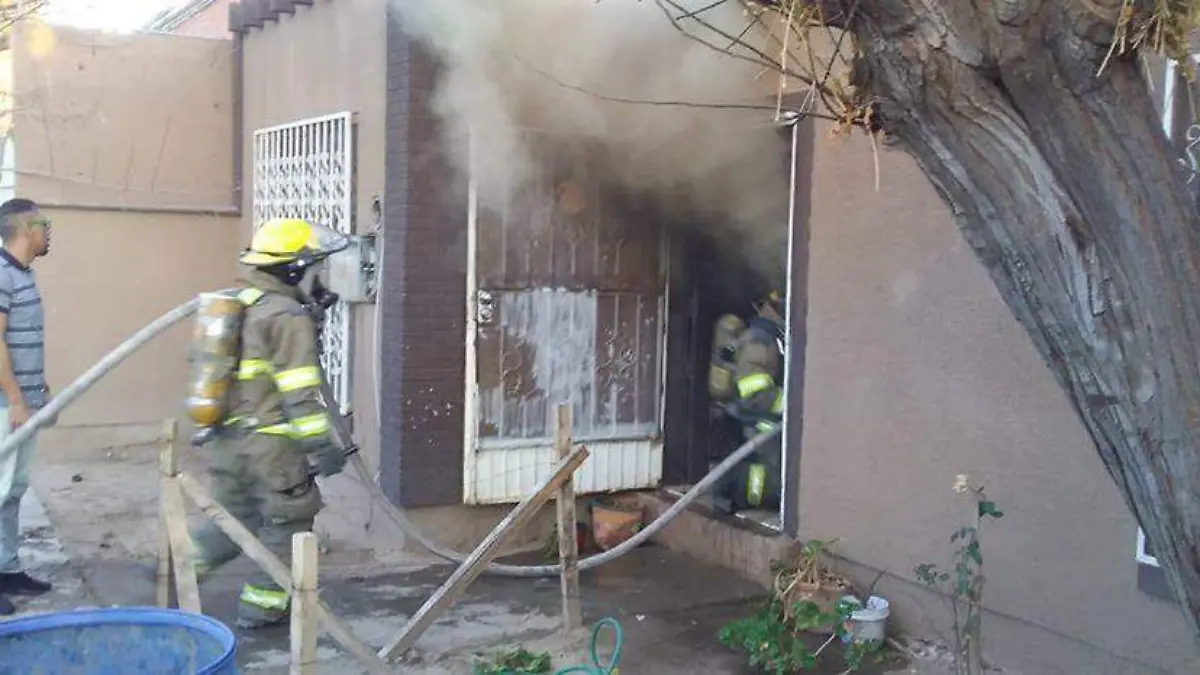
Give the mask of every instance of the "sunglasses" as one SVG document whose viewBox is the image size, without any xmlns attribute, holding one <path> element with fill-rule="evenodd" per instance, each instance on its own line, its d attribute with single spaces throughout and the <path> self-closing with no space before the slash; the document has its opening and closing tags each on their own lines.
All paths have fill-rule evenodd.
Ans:
<svg viewBox="0 0 1200 675">
<path fill-rule="evenodd" d="M 43 218 L 38 218 L 40 219 L 30 220 L 27 224 L 31 227 L 40 227 L 48 230 L 51 226 L 51 220 Z"/>
</svg>

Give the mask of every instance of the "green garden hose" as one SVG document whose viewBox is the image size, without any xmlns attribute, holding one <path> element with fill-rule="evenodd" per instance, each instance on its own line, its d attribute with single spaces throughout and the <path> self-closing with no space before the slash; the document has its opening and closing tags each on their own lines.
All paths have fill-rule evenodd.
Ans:
<svg viewBox="0 0 1200 675">
<path fill-rule="evenodd" d="M 620 624 L 614 618 L 606 617 L 595 624 L 592 630 L 590 645 L 590 665 L 573 666 L 557 671 L 554 675 L 567 675 L 573 673 L 588 675 L 619 675 L 618 665 L 621 654 L 623 642 L 623 631 Z M 602 664 L 599 655 L 599 639 L 605 627 L 610 628 L 613 634 L 613 643 L 610 656 L 606 664 Z"/>
</svg>

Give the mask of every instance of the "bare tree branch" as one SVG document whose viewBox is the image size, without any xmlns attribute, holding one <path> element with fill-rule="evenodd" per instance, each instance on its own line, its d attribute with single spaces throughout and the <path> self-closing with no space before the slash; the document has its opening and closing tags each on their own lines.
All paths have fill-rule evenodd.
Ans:
<svg viewBox="0 0 1200 675">
<path fill-rule="evenodd" d="M 743 110 L 778 111 L 775 106 L 756 104 L 701 102 L 642 99 L 605 95 L 564 81 L 517 54 L 509 51 L 510 56 L 516 61 L 536 74 L 561 87 L 604 101 L 624 104 L 726 110 Z M 840 119 L 833 116 L 813 113 L 801 113 L 807 116 L 834 121 Z"/>
</svg>

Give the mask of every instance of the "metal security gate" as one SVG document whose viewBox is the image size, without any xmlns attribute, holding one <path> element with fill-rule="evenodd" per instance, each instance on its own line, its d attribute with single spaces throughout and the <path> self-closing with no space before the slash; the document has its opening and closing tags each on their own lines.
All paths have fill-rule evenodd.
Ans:
<svg viewBox="0 0 1200 675">
<path fill-rule="evenodd" d="M 256 229 L 269 219 L 279 217 L 302 218 L 348 234 L 352 234 L 354 186 L 353 113 L 343 112 L 326 116 L 301 120 L 255 131 L 253 154 L 253 224 Z M 344 409 L 350 405 L 350 314 L 346 302 L 339 302 L 328 311 L 324 329 L 321 360 L 339 403 Z"/>
<path fill-rule="evenodd" d="M 533 158 L 543 173 L 510 195 L 481 197 L 473 185 L 468 228 L 468 288 L 464 500 L 467 504 L 512 503 L 528 495 L 555 467 L 553 410 L 563 402 L 573 407 L 573 439 L 587 445 L 592 456 L 575 477 L 579 494 L 650 488 L 661 482 L 667 267 L 663 234 L 639 213 L 637 205 L 606 191 L 576 163 L 548 152 Z"/>
</svg>

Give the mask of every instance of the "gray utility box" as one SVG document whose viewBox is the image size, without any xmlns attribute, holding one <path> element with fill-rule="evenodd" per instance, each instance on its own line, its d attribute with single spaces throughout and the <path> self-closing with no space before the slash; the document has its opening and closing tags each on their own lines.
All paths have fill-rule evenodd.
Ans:
<svg viewBox="0 0 1200 675">
<path fill-rule="evenodd" d="M 374 234 L 351 236 L 349 246 L 344 250 L 329 257 L 327 264 L 328 288 L 339 295 L 341 300 L 350 303 L 367 303 L 374 302 L 377 288 L 376 238 Z"/>
</svg>

